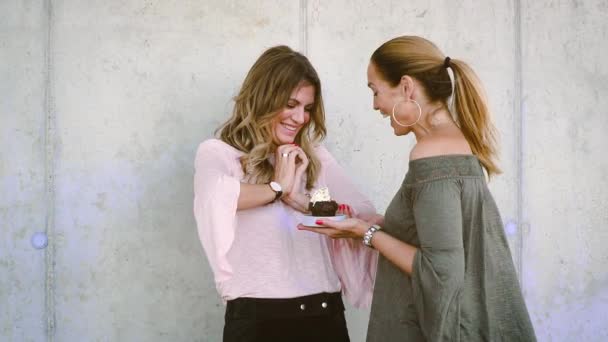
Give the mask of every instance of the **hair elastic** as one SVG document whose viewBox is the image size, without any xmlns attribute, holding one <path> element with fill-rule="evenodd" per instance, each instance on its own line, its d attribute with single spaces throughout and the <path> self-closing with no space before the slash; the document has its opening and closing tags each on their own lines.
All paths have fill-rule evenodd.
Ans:
<svg viewBox="0 0 608 342">
<path fill-rule="evenodd" d="M 452 65 L 450 63 L 451 59 L 449 56 L 445 58 L 443 65 L 443 67 L 447 69 L 448 68 Z"/>
</svg>

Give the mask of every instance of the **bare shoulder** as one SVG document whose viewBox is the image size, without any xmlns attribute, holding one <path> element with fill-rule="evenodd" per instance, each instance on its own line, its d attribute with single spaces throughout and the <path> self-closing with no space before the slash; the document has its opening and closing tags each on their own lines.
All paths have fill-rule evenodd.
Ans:
<svg viewBox="0 0 608 342">
<path fill-rule="evenodd" d="M 442 135 L 440 136 L 432 137 L 418 142 L 410 152 L 410 160 L 425 158 L 443 155 L 461 155 L 472 154 L 471 149 L 466 139 L 461 136 Z"/>
</svg>

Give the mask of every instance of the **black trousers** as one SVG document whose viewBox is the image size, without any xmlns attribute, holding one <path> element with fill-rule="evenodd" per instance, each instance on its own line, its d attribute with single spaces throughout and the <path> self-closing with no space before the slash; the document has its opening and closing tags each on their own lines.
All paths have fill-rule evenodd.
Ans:
<svg viewBox="0 0 608 342">
<path fill-rule="evenodd" d="M 229 342 L 350 342 L 344 315 L 344 306 L 340 293 L 321 293 L 308 296 L 284 299 L 238 298 L 227 302 L 223 341 Z"/>
</svg>

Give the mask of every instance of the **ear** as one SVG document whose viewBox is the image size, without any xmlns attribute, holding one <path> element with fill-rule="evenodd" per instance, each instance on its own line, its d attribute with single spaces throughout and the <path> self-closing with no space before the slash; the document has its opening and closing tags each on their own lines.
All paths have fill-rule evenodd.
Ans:
<svg viewBox="0 0 608 342">
<path fill-rule="evenodd" d="M 415 83 L 412 77 L 407 75 L 403 75 L 400 80 L 400 82 L 399 86 L 403 92 L 403 94 L 407 100 L 413 98 L 413 95 L 415 91 Z"/>
</svg>

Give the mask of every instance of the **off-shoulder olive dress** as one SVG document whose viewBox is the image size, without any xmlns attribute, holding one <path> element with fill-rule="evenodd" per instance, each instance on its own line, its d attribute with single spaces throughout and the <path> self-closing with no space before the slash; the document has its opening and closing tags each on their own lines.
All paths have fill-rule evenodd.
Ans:
<svg viewBox="0 0 608 342">
<path fill-rule="evenodd" d="M 478 159 L 471 155 L 449 155 L 412 160 L 409 164 L 409 169 L 401 187 L 386 210 L 384 230 L 391 235 L 418 248 L 414 260 L 412 274 L 408 275 L 381 256 L 379 260 L 367 337 L 368 342 L 417 341 L 535 341 L 535 335 L 520 288 L 498 209 L 487 187 L 485 177 Z"/>
</svg>

